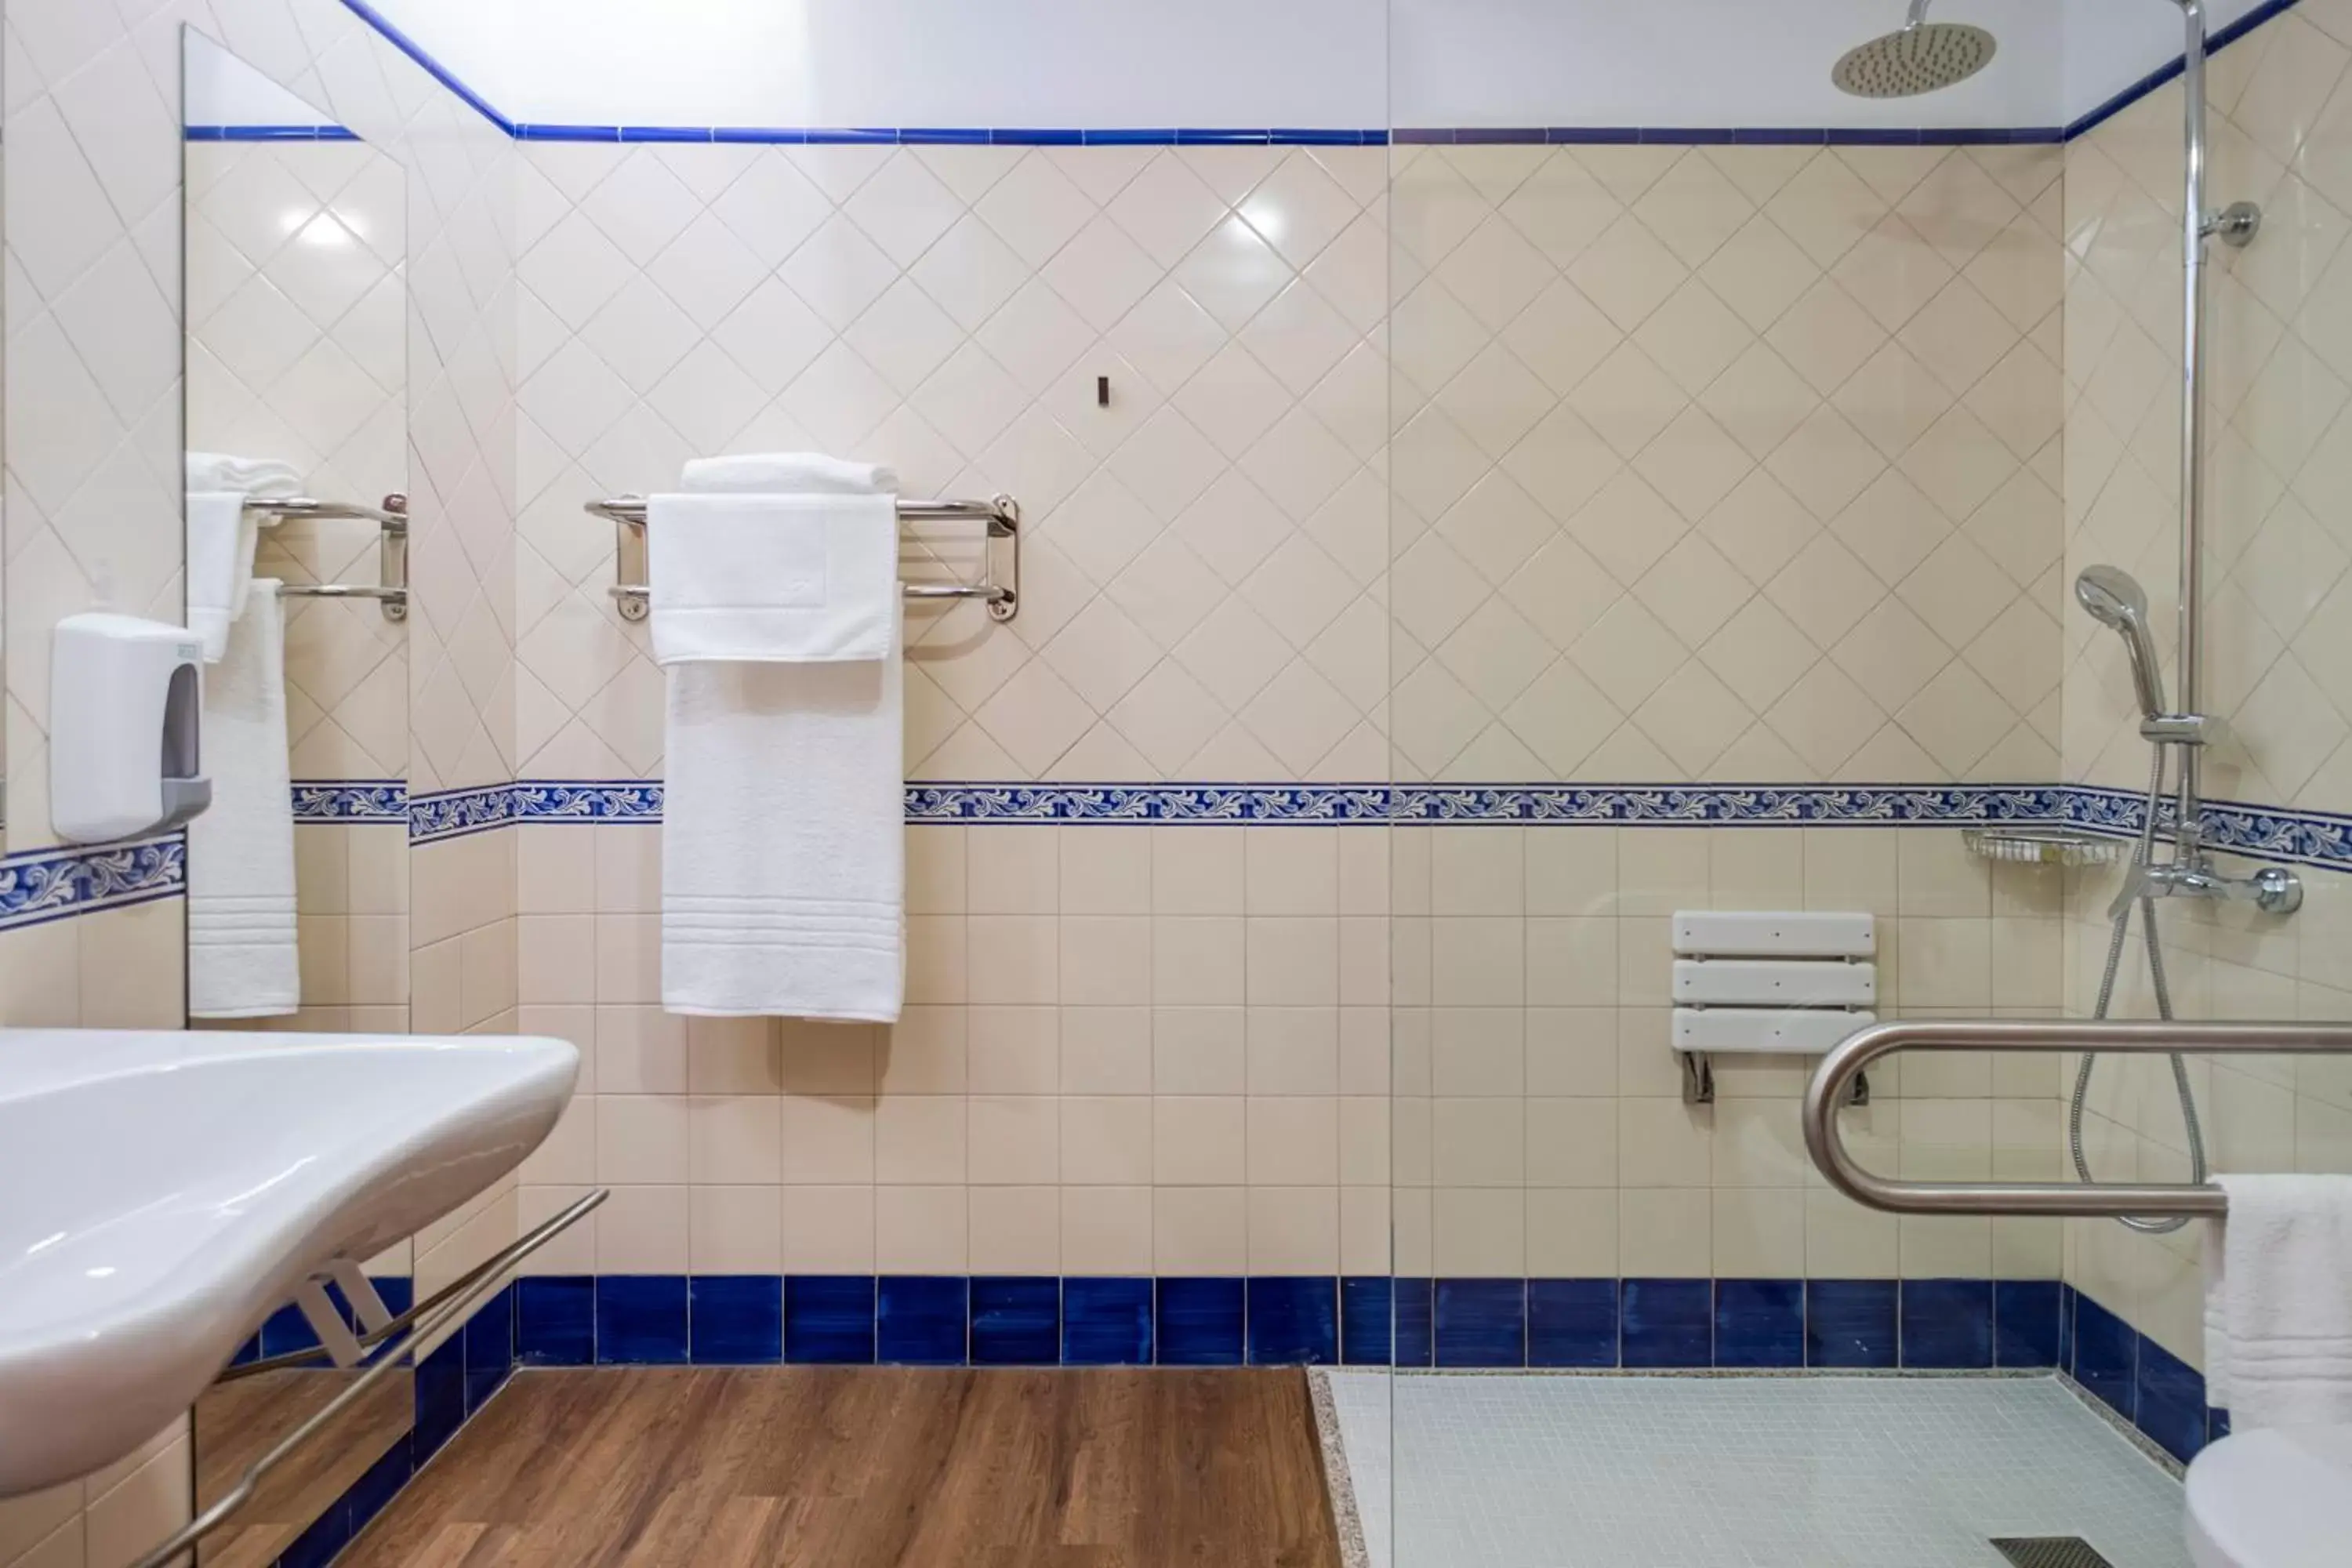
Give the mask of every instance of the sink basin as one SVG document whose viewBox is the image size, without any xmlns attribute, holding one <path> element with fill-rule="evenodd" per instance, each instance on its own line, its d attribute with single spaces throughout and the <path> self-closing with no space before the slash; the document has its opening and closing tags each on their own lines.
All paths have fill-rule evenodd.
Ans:
<svg viewBox="0 0 2352 1568">
<path fill-rule="evenodd" d="M 265 1317 L 310 1273 L 339 1257 L 362 1260 L 459 1206 L 513 1168 L 551 1131 L 571 1092 L 579 1058 L 572 1045 L 549 1038 L 485 1036 L 458 1037 L 0 1029 L 0 1498 L 30 1491 L 89 1472 L 128 1455 L 186 1408 Z"/>
</svg>

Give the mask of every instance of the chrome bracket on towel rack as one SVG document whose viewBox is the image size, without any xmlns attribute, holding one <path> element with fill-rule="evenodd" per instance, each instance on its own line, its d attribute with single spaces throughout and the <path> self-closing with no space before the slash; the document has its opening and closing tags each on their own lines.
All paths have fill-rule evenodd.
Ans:
<svg viewBox="0 0 2352 1568">
<path fill-rule="evenodd" d="M 2228 1211 L 2224 1191 L 2212 1184 L 1915 1182 L 1885 1178 L 1860 1167 L 1845 1146 L 1835 1111 L 1847 1083 L 1881 1056 L 1906 1050 L 2239 1055 L 2352 1055 L 2352 1024 L 1995 1020 L 1890 1021 L 1859 1030 L 1825 1055 L 1807 1087 L 1802 1110 L 1803 1132 L 1812 1162 L 1833 1187 L 1866 1206 L 1900 1215 L 2034 1215 L 2073 1217 L 2221 1216 Z"/>
<path fill-rule="evenodd" d="M 898 512 L 901 522 L 974 521 L 985 522 L 986 561 L 982 579 L 971 584 L 908 584 L 902 589 L 907 599 L 918 601 L 982 600 L 991 618 L 1002 624 L 1014 619 L 1019 609 L 1021 510 L 1013 497 L 1001 494 L 989 500 L 898 500 Z M 584 511 L 616 523 L 615 584 L 607 590 L 623 619 L 634 623 L 646 620 L 650 608 L 647 502 L 643 497 L 625 496 L 584 503 Z"/>
<path fill-rule="evenodd" d="M 283 521 L 356 520 L 374 521 L 379 529 L 379 583 L 375 584 L 317 584 L 283 585 L 280 598 L 368 599 L 377 601 L 387 622 L 404 622 L 408 612 L 408 496 L 395 491 L 383 497 L 380 507 L 309 498 L 250 498 L 245 504 L 245 510 Z"/>
</svg>

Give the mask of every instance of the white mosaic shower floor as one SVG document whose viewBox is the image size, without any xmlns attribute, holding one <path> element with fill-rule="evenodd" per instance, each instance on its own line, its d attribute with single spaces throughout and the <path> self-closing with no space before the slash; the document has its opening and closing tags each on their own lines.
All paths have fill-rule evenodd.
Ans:
<svg viewBox="0 0 2352 1568">
<path fill-rule="evenodd" d="M 2186 1568 L 2179 1485 L 2053 1381 L 2045 1379 L 1706 1378 L 1404 1374 L 1341 1372 L 1328 1374 L 1371 1568 L 2005 1568 L 1990 1536 L 2080 1534 L 2119 1568 Z"/>
</svg>

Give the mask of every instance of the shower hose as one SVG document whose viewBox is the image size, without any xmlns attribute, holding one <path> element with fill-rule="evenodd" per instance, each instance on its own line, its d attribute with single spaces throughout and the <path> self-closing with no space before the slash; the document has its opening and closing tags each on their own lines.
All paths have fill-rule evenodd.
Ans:
<svg viewBox="0 0 2352 1568">
<path fill-rule="evenodd" d="M 2085 1052 L 2081 1058 L 2071 1100 L 2068 1128 L 2070 1151 L 2076 1176 L 2087 1185 L 2095 1181 L 2084 1149 L 2084 1121 L 2097 1054 Z M 2168 1058 L 2183 1120 L 2195 1184 L 2202 1184 L 2209 1174 L 2200 1118 L 2183 1056 L 2176 1051 Z M 2153 898 L 2135 900 L 2141 912 L 2153 994 L 2159 1019 L 2171 1021 L 2173 1014 Z M 2094 1016 L 2099 1021 L 2108 1017 L 2127 941 L 2133 904 L 2126 903 L 2116 910 Z M 2158 744 L 2155 756 L 2145 819 L 2133 860 L 2134 876 L 2153 863 L 2158 818 L 2165 798 L 2166 754 Z M 2188 1215 L 2159 1219 L 2119 1216 L 2121 1225 L 2149 1235 L 2178 1231 L 2188 1223 Z"/>
</svg>

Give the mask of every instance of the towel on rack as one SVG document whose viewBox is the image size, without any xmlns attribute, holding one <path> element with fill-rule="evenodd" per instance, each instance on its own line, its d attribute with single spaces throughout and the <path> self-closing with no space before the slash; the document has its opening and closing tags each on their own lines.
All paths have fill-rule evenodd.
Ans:
<svg viewBox="0 0 2352 1568">
<path fill-rule="evenodd" d="M 898 602 L 897 505 L 891 495 L 731 493 L 656 495 L 647 503 L 653 652 L 658 665 L 701 661 L 788 662 L 877 661 L 892 654 Z"/>
<path fill-rule="evenodd" d="M 895 1022 L 904 997 L 903 681 L 895 501 L 886 494 L 730 494 L 656 498 L 650 509 L 656 650 L 676 605 L 664 585 L 700 582 L 743 597 L 694 554 L 706 543 L 714 557 L 738 552 L 734 572 L 823 573 L 822 609 L 804 611 L 799 623 L 772 607 L 683 639 L 689 651 L 668 658 L 663 862 L 663 1004 L 669 1011 L 710 1016 L 779 1016 L 846 1021 Z M 785 590 L 782 577 L 740 577 L 763 598 L 819 596 L 804 574 L 799 590 Z M 661 542 L 673 532 L 687 561 L 662 556 Z M 677 502 L 712 502 L 718 515 L 699 516 Z M 761 527 L 789 537 L 761 541 Z"/>
<path fill-rule="evenodd" d="M 815 453 L 761 453 L 688 460 L 682 468 L 681 489 L 688 492 L 751 492 L 856 495 L 897 492 L 899 484 L 896 472 L 887 466 L 856 462 Z"/>
<path fill-rule="evenodd" d="M 290 1014 L 299 1006 L 294 846 L 283 656 L 283 623 L 277 580 L 255 581 L 246 614 L 229 629 L 226 655 L 204 680 L 203 759 L 213 783 L 212 805 L 188 826 L 187 926 L 190 1015 L 205 1018 L 240 1018 Z"/>
<path fill-rule="evenodd" d="M 226 651 L 230 627 L 246 610 L 257 549 L 259 518 L 245 509 L 248 498 L 291 496 L 299 488 L 300 475 L 282 460 L 191 452 L 186 457 L 185 539 L 187 625 L 199 637 L 207 664 L 219 664 Z"/>
<path fill-rule="evenodd" d="M 235 490 L 255 496 L 289 497 L 298 494 L 303 477 L 296 468 L 282 459 L 191 451 L 185 457 L 187 488 L 193 490 Z"/>
<path fill-rule="evenodd" d="M 2352 1175 L 2226 1175 L 2214 1178 L 2228 1194 L 2228 1215 L 2210 1222 L 2204 1238 L 2206 1386 L 2209 1404 L 2231 1411 L 2233 1429 L 2296 1425 L 2352 1423 Z"/>
</svg>

